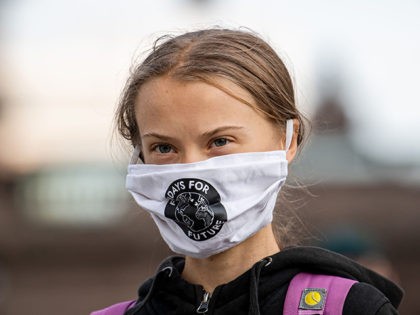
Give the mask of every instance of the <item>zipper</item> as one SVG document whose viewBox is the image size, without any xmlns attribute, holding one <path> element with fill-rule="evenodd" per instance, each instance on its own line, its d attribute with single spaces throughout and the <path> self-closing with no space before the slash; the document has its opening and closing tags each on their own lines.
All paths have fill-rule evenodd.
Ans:
<svg viewBox="0 0 420 315">
<path fill-rule="evenodd" d="M 201 314 L 207 313 L 208 309 L 208 308 L 210 301 L 211 296 L 209 292 L 205 291 L 204 292 L 203 298 L 202 300 L 196 311 L 196 313 Z"/>
</svg>

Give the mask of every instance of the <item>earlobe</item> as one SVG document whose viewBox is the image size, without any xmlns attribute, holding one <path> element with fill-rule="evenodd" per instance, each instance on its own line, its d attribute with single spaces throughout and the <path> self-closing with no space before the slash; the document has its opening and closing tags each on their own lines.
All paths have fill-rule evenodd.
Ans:
<svg viewBox="0 0 420 315">
<path fill-rule="evenodd" d="M 293 160 L 296 155 L 298 146 L 297 139 L 298 141 L 299 129 L 299 123 L 298 119 L 293 119 L 293 134 L 289 148 L 286 153 L 286 157 L 289 163 Z"/>
</svg>

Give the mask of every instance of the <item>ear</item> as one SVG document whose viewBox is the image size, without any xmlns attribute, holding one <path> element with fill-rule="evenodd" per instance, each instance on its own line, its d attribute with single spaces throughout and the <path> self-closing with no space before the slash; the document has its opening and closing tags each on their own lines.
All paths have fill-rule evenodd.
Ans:
<svg viewBox="0 0 420 315">
<path fill-rule="evenodd" d="M 289 163 L 293 160 L 297 152 L 298 145 L 297 142 L 299 131 L 299 122 L 297 119 L 293 119 L 293 136 L 288 150 L 286 154 L 286 157 Z"/>
</svg>

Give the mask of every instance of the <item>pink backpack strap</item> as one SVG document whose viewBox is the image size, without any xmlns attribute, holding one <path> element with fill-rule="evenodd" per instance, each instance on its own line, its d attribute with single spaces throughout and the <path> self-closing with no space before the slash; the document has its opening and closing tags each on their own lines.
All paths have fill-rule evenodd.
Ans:
<svg viewBox="0 0 420 315">
<path fill-rule="evenodd" d="M 125 311 L 129 309 L 131 306 L 135 304 L 135 301 L 131 300 L 132 301 L 127 301 L 118 303 L 110 306 L 104 309 L 92 312 L 90 315 L 124 315 Z"/>
<path fill-rule="evenodd" d="M 345 300 L 350 289 L 357 281 L 336 276 L 325 275 L 305 273 L 299 273 L 291 280 L 286 296 L 284 306 L 283 315 L 338 315 L 342 314 Z"/>
</svg>

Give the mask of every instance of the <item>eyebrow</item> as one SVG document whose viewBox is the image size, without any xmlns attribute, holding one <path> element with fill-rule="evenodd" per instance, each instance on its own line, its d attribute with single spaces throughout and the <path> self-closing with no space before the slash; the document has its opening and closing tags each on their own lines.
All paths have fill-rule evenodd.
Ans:
<svg viewBox="0 0 420 315">
<path fill-rule="evenodd" d="M 216 128 L 216 129 L 204 132 L 200 137 L 211 137 L 218 133 L 223 132 L 229 130 L 239 130 L 244 129 L 243 127 L 239 126 L 224 126 Z M 140 137 L 142 138 L 153 137 L 161 139 L 166 141 L 174 139 L 173 137 L 161 134 L 154 132 L 149 132 Z"/>
<path fill-rule="evenodd" d="M 142 136 L 141 137 L 141 138 L 152 137 L 158 138 L 162 140 L 169 140 L 173 139 L 172 137 L 164 135 L 154 132 L 149 132 L 151 133 L 147 133 Z"/>
<path fill-rule="evenodd" d="M 223 126 L 216 128 L 216 129 L 205 132 L 200 136 L 203 137 L 211 137 L 218 133 L 223 132 L 229 130 L 239 130 L 244 129 L 243 127 L 239 126 Z"/>
</svg>

